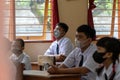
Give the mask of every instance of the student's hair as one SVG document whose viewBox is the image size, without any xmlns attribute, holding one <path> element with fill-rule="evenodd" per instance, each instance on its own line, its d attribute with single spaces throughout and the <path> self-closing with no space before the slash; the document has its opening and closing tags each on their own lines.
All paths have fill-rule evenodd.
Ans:
<svg viewBox="0 0 120 80">
<path fill-rule="evenodd" d="M 69 28 L 68 25 L 62 22 L 58 23 L 56 25 L 64 29 L 65 33 L 67 32 Z"/>
<path fill-rule="evenodd" d="M 110 37 L 103 37 L 105 38 L 101 38 L 100 41 L 99 39 L 96 45 L 102 47 L 106 49 L 106 52 L 112 52 L 113 54 L 112 58 L 114 62 L 115 61 L 119 59 L 120 47 L 120 41 L 118 39 Z"/>
<path fill-rule="evenodd" d="M 23 39 L 19 38 L 18 38 L 13 41 L 19 41 L 22 47 L 24 47 L 25 46 L 24 41 Z"/>
<path fill-rule="evenodd" d="M 83 25 L 79 26 L 76 30 L 78 32 L 82 32 L 89 38 L 95 39 L 94 38 L 96 37 L 96 33 L 95 29 L 92 29 L 91 26 L 87 25 Z"/>
<path fill-rule="evenodd" d="M 113 80 L 114 77 L 116 73 L 115 68 L 116 60 L 120 61 L 119 60 L 120 46 L 120 41 L 118 39 L 110 37 L 103 37 L 105 38 L 101 38 L 100 41 L 99 39 L 96 45 L 102 47 L 106 49 L 106 52 L 112 52 L 113 53 L 112 58 L 113 63 L 112 70 L 112 75 L 111 75 L 109 80 Z M 96 70 L 98 75 L 100 75 L 104 67 L 103 65 L 101 68 L 99 68 Z"/>
</svg>

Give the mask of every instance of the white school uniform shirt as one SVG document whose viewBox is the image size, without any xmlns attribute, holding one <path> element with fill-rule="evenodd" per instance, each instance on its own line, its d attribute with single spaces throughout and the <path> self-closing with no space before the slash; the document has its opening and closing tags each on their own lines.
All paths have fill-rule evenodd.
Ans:
<svg viewBox="0 0 120 80">
<path fill-rule="evenodd" d="M 70 39 L 66 37 L 61 38 L 58 42 L 57 40 L 53 42 L 45 53 L 44 55 L 59 55 L 61 54 L 65 56 L 69 56 L 68 55 L 74 48 L 74 47 Z M 56 47 L 57 49 L 57 43 L 59 46 L 59 54 L 57 54 Z"/>
<path fill-rule="evenodd" d="M 90 44 L 90 46 L 82 53 L 80 48 L 78 48 L 76 47 L 68 56 L 63 63 L 65 65 L 69 68 L 75 66 L 75 67 L 79 67 L 79 64 L 81 60 L 81 55 L 85 56 L 84 57 L 83 62 L 83 66 L 84 64 L 87 60 L 90 55 L 94 55 L 93 54 L 97 49 L 97 48 L 94 44 Z M 88 76 L 83 76 L 82 75 L 81 80 L 95 80 L 96 76 L 94 73 L 91 72 L 86 75 Z"/>
<path fill-rule="evenodd" d="M 14 53 L 10 56 L 10 59 L 14 61 L 14 60 L 19 62 L 25 64 L 25 69 L 27 70 L 31 70 L 32 69 L 30 61 L 30 57 L 24 52 L 22 54 L 17 57 Z"/>
<path fill-rule="evenodd" d="M 109 80 L 110 76 L 110 75 L 112 72 L 112 63 L 108 68 L 107 70 L 104 66 L 102 73 L 98 76 L 97 76 L 96 80 L 105 80 L 105 78 L 104 74 L 106 74 L 108 78 L 108 80 Z M 116 73 L 114 78 L 112 79 L 115 80 L 120 80 L 120 63 L 117 62 L 115 66 L 115 71 Z"/>
</svg>

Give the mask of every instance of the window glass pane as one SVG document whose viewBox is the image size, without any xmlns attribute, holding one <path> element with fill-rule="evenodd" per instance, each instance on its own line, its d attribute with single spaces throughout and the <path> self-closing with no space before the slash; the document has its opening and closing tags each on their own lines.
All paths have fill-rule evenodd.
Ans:
<svg viewBox="0 0 120 80">
<path fill-rule="evenodd" d="M 15 0 L 15 17 L 16 21 L 15 19 L 16 23 L 15 21 L 16 25 L 16 36 L 19 37 L 24 37 L 24 39 L 31 40 L 29 39 L 34 40 L 34 39 L 37 40 L 51 40 L 52 38 L 51 34 L 52 30 L 49 28 L 51 28 L 50 15 L 51 17 L 50 10 L 51 10 L 49 6 L 48 13 L 49 14 L 45 16 L 48 16 L 48 23 L 46 24 L 44 24 L 44 18 L 45 14 L 44 16 L 45 6 L 45 0 Z M 47 25 L 48 30 L 47 28 L 46 30 L 44 25 Z M 43 38 L 40 39 L 40 37 L 41 37 Z M 49 36 L 46 35 L 49 34 Z M 35 38 L 38 37 L 39 37 L 39 38 Z"/>
<path fill-rule="evenodd" d="M 96 7 L 93 11 L 93 15 L 94 25 L 97 33 L 95 34 L 100 35 L 110 35 L 111 30 L 112 18 L 113 17 L 115 17 L 114 30 L 114 35 L 112 36 L 117 37 L 118 37 L 118 33 L 117 35 L 118 31 L 118 17 L 117 19 L 118 15 L 117 11 L 118 9 L 116 4 L 115 15 L 116 16 L 112 16 L 113 5 L 113 1 L 115 0 L 95 0 L 95 2 L 94 2 L 96 6 Z"/>
<path fill-rule="evenodd" d="M 4 19 L 5 24 L 4 31 L 4 36 L 8 38 L 9 32 L 9 26 L 10 14 L 10 0 L 5 0 L 5 7 L 6 5 L 5 9 L 4 14 L 5 12 L 5 19 L 4 17 L 5 21 Z"/>
</svg>

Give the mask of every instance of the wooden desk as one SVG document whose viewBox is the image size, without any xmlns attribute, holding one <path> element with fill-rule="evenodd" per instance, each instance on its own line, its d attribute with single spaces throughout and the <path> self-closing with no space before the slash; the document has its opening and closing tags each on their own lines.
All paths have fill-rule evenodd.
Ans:
<svg viewBox="0 0 120 80">
<path fill-rule="evenodd" d="M 46 71 L 30 70 L 27 70 L 23 72 L 23 80 L 80 80 L 80 74 L 50 74 Z"/>
</svg>

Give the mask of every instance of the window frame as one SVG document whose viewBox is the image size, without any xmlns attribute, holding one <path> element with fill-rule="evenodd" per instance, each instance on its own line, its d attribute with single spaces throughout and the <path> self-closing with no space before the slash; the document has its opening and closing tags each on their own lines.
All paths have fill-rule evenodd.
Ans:
<svg viewBox="0 0 120 80">
<path fill-rule="evenodd" d="M 116 16 L 116 10 L 117 10 L 116 6 L 117 7 L 117 4 L 116 3 L 118 3 L 119 6 L 119 2 L 117 2 L 117 0 L 113 0 L 112 9 L 111 11 L 112 11 L 112 15 L 111 16 L 105 16 L 105 17 L 111 17 L 111 24 L 102 24 L 100 23 L 100 24 L 97 24 L 94 22 L 94 26 L 96 26 L 96 25 L 111 25 L 111 27 L 110 27 L 111 29 L 110 29 L 110 34 L 100 34 L 99 36 L 98 34 L 96 35 L 96 39 L 99 39 L 103 37 L 109 36 L 109 37 L 114 37 L 114 28 L 115 28 L 115 25 L 118 25 L 118 28 L 119 28 L 119 24 L 115 24 L 115 19 L 117 17 L 119 18 L 118 16 Z M 93 18 L 95 17 L 101 17 L 101 16 L 95 16 L 93 15 Z M 119 29 L 118 29 L 118 35 L 120 34 L 119 32 Z M 119 12 L 119 9 L 120 7 L 118 7 L 118 12 Z M 95 0 L 94 0 L 94 3 L 95 3 Z M 120 38 L 119 35 L 118 38 Z M 93 21 L 95 20 L 93 19 Z M 118 22 L 119 23 L 119 21 Z M 107 3 L 107 2 L 106 3 Z M 119 14 L 118 14 L 119 15 Z M 103 17 L 103 16 L 102 16 Z M 95 28 L 95 27 L 94 28 Z M 97 32 L 97 31 L 96 31 Z"/>
<path fill-rule="evenodd" d="M 46 35 L 47 31 L 46 28 L 47 30 L 47 25 L 46 27 L 48 19 L 49 14 L 48 16 L 48 8 L 51 12 L 50 13 L 50 17 L 52 20 L 52 13 L 51 15 L 52 9 L 49 9 L 48 6 L 50 2 L 50 8 L 51 6 L 51 0 L 45 0 L 45 8 L 44 15 L 46 16 L 44 16 L 43 27 L 43 36 L 36 36 L 38 37 L 31 36 L 29 36 L 34 39 L 27 40 L 23 40 L 26 42 L 49 42 L 53 41 L 53 32 L 52 25 L 50 22 L 51 26 L 51 33 L 50 31 L 51 35 L 51 40 L 45 40 Z M 10 2 L 10 10 L 9 8 L 10 12 L 10 17 L 9 22 L 10 20 L 9 24 L 9 28 L 8 37 L 11 41 L 15 39 L 15 38 L 19 38 L 16 36 L 16 26 L 15 28 L 16 25 L 15 20 L 16 22 L 15 17 L 15 0 L 9 0 Z M 20 37 L 23 39 L 24 39 L 24 36 Z M 35 38 L 40 38 L 37 40 L 38 39 L 34 40 Z M 46 24 L 45 26 L 44 24 Z M 27 36 L 26 37 L 27 39 Z"/>
</svg>

